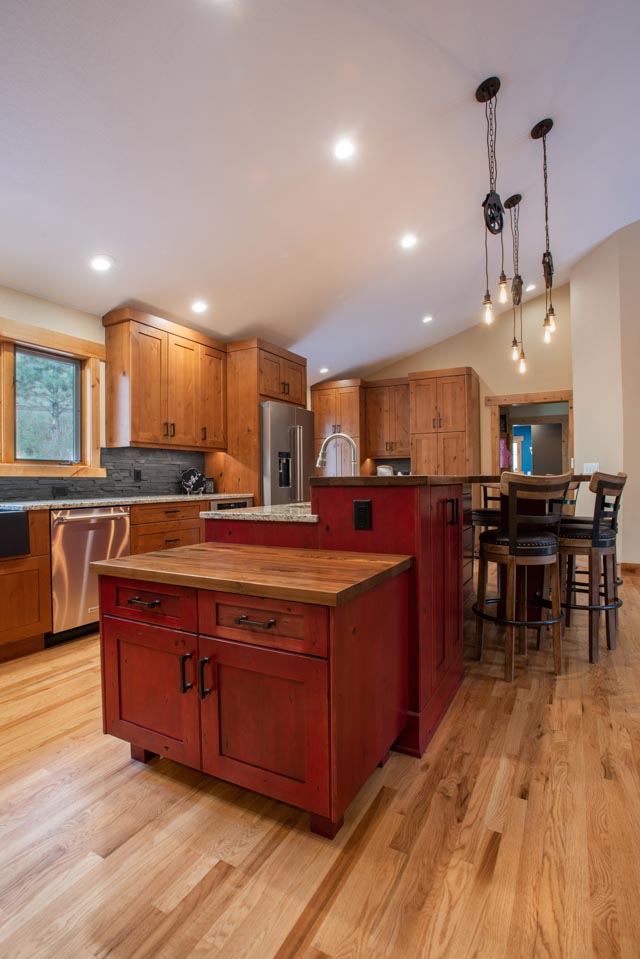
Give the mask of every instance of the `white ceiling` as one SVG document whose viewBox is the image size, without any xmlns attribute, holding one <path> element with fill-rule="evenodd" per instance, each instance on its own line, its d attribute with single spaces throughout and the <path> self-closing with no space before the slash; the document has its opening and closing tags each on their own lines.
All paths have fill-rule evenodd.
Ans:
<svg viewBox="0 0 640 959">
<path fill-rule="evenodd" d="M 333 375 L 374 366 L 424 347 L 478 321 L 484 291 L 481 204 L 487 189 L 484 110 L 474 99 L 475 86 L 489 74 L 500 75 L 498 157 L 500 194 L 521 193 L 521 271 L 526 282 L 538 281 L 543 243 L 541 146 L 527 137 L 532 124 L 548 114 L 557 124 L 549 137 L 551 237 L 559 282 L 578 257 L 617 228 L 640 217 L 639 163 L 640 5 L 637 0 L 463 0 L 444 4 L 430 0 L 4 0 L 0 6 L 0 283 L 98 314 L 129 300 L 192 321 L 188 305 L 199 296 L 212 306 L 196 323 L 227 339 L 259 333 L 308 356 L 311 383 L 327 365 Z M 358 137 L 358 162 L 342 167 L 331 156 L 332 141 L 344 131 Z M 111 253 L 117 261 L 112 273 L 98 276 L 86 267 L 90 254 Z M 420 245 L 409 254 L 399 250 L 396 239 L 408 228 L 420 235 Z M 499 273 L 498 242 L 493 241 L 492 275 Z M 429 327 L 420 322 L 425 312 L 435 316 Z"/>
</svg>

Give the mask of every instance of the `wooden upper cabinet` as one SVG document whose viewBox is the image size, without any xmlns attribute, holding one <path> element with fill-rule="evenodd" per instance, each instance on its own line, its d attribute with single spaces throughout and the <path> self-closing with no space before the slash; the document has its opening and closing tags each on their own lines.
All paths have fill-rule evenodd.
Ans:
<svg viewBox="0 0 640 959">
<path fill-rule="evenodd" d="M 312 390 L 311 397 L 311 406 L 314 413 L 314 435 L 316 439 L 322 440 L 328 435 L 336 431 L 335 426 L 337 422 L 337 389 L 332 389 Z M 320 475 L 335 475 L 330 473 Z"/>
<path fill-rule="evenodd" d="M 409 385 L 405 383 L 376 386 L 371 386 L 366 389 L 366 456 L 372 458 L 410 456 L 410 446 Z"/>
<path fill-rule="evenodd" d="M 442 431 L 461 431 L 466 429 L 466 393 L 465 376 L 456 375 L 437 378 L 437 397 L 438 429 Z"/>
<path fill-rule="evenodd" d="M 167 385 L 168 399 L 169 443 L 179 446 L 197 446 L 199 437 L 198 427 L 199 415 L 199 344 L 169 333 L 168 342 L 168 372 Z"/>
<path fill-rule="evenodd" d="M 133 446 L 177 447 L 188 449 L 222 449 L 225 441 L 226 346 L 202 334 L 131 308 L 121 308 L 108 314 L 102 319 L 106 329 L 106 439 L 108 447 Z"/>
<path fill-rule="evenodd" d="M 130 328 L 130 374 L 129 381 L 131 412 L 131 426 L 130 430 L 132 443 L 166 443 L 169 432 L 167 411 L 168 349 L 168 333 L 132 321 Z M 107 364 L 109 364 L 109 344 L 107 340 Z M 107 394 L 107 410 L 109 401 Z"/>
<path fill-rule="evenodd" d="M 361 388 L 357 387 L 343 387 L 336 389 L 336 432 L 344 432 L 355 438 L 360 436 L 361 404 Z"/>
<path fill-rule="evenodd" d="M 438 426 L 437 401 L 437 379 L 433 378 L 412 380 L 410 384 L 410 427 L 411 433 L 423 434 L 437 432 Z"/>
<path fill-rule="evenodd" d="M 218 350 L 199 344 L 199 396 L 200 400 L 198 412 L 199 441 L 202 446 L 211 449 L 224 449 L 226 445 L 226 355 Z"/>
<path fill-rule="evenodd" d="M 388 388 L 384 387 L 370 387 L 365 391 L 366 399 L 366 455 L 372 458 L 385 456 L 389 451 L 389 421 Z"/>
<path fill-rule="evenodd" d="M 259 391 L 261 395 L 278 399 L 284 402 L 288 402 L 306 407 L 306 367 L 300 364 L 270 352 L 264 349 L 259 349 Z"/>
</svg>

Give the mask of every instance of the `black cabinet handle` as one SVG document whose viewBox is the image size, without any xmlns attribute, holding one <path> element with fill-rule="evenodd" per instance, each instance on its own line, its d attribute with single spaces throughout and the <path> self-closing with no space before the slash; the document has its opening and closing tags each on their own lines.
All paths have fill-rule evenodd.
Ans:
<svg viewBox="0 0 640 959">
<path fill-rule="evenodd" d="M 168 438 L 169 434 L 169 423 L 167 420 L 163 425 L 163 436 Z"/>
<path fill-rule="evenodd" d="M 336 432 L 341 432 L 341 424 L 337 424 L 336 427 Z"/>
<path fill-rule="evenodd" d="M 207 430 L 206 426 L 202 428 L 201 434 L 202 432 L 201 439 L 206 442 L 207 437 Z"/>
<path fill-rule="evenodd" d="M 168 515 L 177 514 L 181 511 L 178 509 L 165 509 L 164 511 L 165 515 Z"/>
<path fill-rule="evenodd" d="M 281 392 L 283 395 L 286 394 L 286 383 L 285 381 L 281 381 Z"/>
<path fill-rule="evenodd" d="M 150 601 L 146 601 L 142 600 L 139 596 L 136 596 L 127 600 L 127 604 L 130 605 L 150 609 L 154 608 L 159 607 L 161 603 L 161 599 L 155 599 Z"/>
<path fill-rule="evenodd" d="M 285 389 L 286 395 L 288 395 L 290 394 L 290 385 L 287 381 L 285 384 L 286 390 Z"/>
<path fill-rule="evenodd" d="M 179 537 L 177 538 L 165 539 L 165 544 L 180 542 L 180 538 Z"/>
<path fill-rule="evenodd" d="M 175 437 L 176 433 L 176 426 L 175 422 L 173 422 L 169 425 L 171 425 L 171 430 L 170 435 L 171 437 Z"/>
<path fill-rule="evenodd" d="M 435 429 L 436 425 L 436 421 L 435 416 L 432 420 L 432 428 Z"/>
<path fill-rule="evenodd" d="M 234 619 L 234 624 L 239 625 L 268 629 L 275 627 L 276 623 L 276 619 L 270 619 L 267 621 L 258 621 L 250 620 L 248 616 L 245 614 Z"/>
<path fill-rule="evenodd" d="M 447 523 L 447 525 L 452 526 L 458 526 L 459 521 L 458 502 L 457 498 L 446 499 L 446 504 L 451 504 L 452 508 L 451 519 Z"/>
<path fill-rule="evenodd" d="M 209 694 L 213 691 L 210 687 L 205 686 L 204 672 L 205 666 L 211 662 L 210 657 L 205 657 L 198 661 L 198 695 L 201 701 Z"/>
<path fill-rule="evenodd" d="M 192 653 L 187 653 L 179 657 L 180 671 L 180 691 L 182 695 L 193 688 L 193 683 L 186 683 L 186 675 L 185 671 L 186 667 L 186 662 L 192 659 Z"/>
</svg>

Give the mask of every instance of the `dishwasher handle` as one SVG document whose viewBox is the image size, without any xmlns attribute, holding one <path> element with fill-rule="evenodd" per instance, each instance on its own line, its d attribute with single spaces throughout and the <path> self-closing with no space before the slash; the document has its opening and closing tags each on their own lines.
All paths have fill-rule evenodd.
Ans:
<svg viewBox="0 0 640 959">
<path fill-rule="evenodd" d="M 106 515 L 101 515 L 95 514 L 82 517 L 58 517 L 53 521 L 54 525 L 64 525 L 72 523 L 86 523 L 89 521 L 110 522 L 125 519 L 129 517 L 129 512 L 125 513 L 122 513 Z"/>
</svg>

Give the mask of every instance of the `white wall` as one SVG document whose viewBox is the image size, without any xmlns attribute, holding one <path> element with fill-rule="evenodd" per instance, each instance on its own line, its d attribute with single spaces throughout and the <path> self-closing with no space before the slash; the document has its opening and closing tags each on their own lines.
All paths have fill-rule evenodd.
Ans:
<svg viewBox="0 0 640 959">
<path fill-rule="evenodd" d="M 523 312 L 523 324 L 528 370 L 525 374 L 518 373 L 518 364 L 511 360 L 512 325 L 513 321 L 511 311 L 499 315 L 492 326 L 488 327 L 482 322 L 429 348 L 367 374 L 367 378 L 372 379 L 405 375 L 410 372 L 472 366 L 480 377 L 481 468 L 484 473 L 491 473 L 490 408 L 485 406 L 485 396 L 572 389 L 570 300 L 568 284 L 554 291 L 554 306 L 557 316 L 557 331 L 551 344 L 545 345 L 542 339 L 542 324 L 545 313 L 544 297 L 536 297 L 525 304 Z"/>
<path fill-rule="evenodd" d="M 101 318 L 95 315 L 56 304 L 31 295 L 0 286 L 0 316 L 57 332 L 64 333 L 95 342 L 104 343 L 105 339 Z"/>
</svg>

